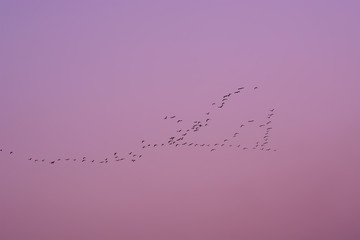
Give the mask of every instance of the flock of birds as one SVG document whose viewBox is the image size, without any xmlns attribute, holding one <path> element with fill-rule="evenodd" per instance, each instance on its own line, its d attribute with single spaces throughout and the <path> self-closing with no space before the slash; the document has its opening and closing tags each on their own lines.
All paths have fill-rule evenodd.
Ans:
<svg viewBox="0 0 360 240">
<path fill-rule="evenodd" d="M 179 129 L 175 131 L 173 136 L 170 136 L 167 140 L 162 143 L 149 143 L 144 140 L 141 140 L 141 148 L 140 152 L 131 152 L 121 155 L 115 152 L 109 157 L 100 160 L 90 159 L 85 156 L 81 158 L 60 158 L 49 160 L 30 157 L 27 159 L 36 163 L 45 163 L 54 164 L 58 162 L 67 162 L 69 161 L 85 163 L 91 163 L 106 164 L 112 162 L 118 162 L 128 160 L 135 162 L 143 157 L 141 150 L 148 148 L 159 148 L 167 146 L 178 147 L 195 147 L 207 149 L 211 152 L 213 152 L 221 148 L 228 147 L 237 148 L 245 151 L 250 149 L 264 151 L 278 151 L 269 147 L 268 148 L 271 130 L 273 129 L 271 125 L 272 121 L 271 120 L 275 113 L 275 109 L 270 109 L 268 112 L 266 121 L 257 126 L 264 129 L 264 136 L 251 147 L 239 144 L 231 143 L 233 139 L 237 138 L 240 133 L 240 130 L 248 125 L 253 125 L 257 123 L 254 119 L 247 120 L 247 123 L 242 123 L 239 127 L 239 131 L 237 131 L 231 136 L 215 143 L 199 143 L 188 140 L 191 135 L 195 134 L 208 126 L 212 120 L 211 116 L 211 112 L 206 112 L 204 119 L 200 120 L 194 121 L 191 127 Z M 241 93 L 246 87 L 240 87 L 235 91 L 224 95 L 219 103 L 212 102 L 212 106 L 219 110 L 222 109 L 231 97 Z M 165 116 L 162 120 L 172 120 L 179 124 L 183 123 L 183 120 L 174 115 L 172 116 Z M 1 147 L 0 154 L 8 154 L 12 156 L 16 153 L 12 151 L 7 151 Z M 253 90 L 258 89 L 258 87 L 254 87 Z"/>
</svg>

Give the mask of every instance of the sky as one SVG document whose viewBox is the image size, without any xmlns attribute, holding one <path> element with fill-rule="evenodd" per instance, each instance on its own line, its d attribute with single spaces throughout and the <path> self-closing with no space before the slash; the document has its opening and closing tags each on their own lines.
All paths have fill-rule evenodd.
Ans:
<svg viewBox="0 0 360 240">
<path fill-rule="evenodd" d="M 42 1 L 0 0 L 0 150 L 0 239 L 5 240 L 93 240 L 97 239 L 156 240 L 239 240 L 275 240 L 360 239 L 360 150 L 359 146 L 360 122 L 360 44 L 360 1 L 276 1 L 186 1 Z M 198 145 L 176 146 L 166 144 L 170 136 L 177 136 L 197 121 L 204 123 L 208 117 L 210 121 L 197 132 L 190 132 L 187 141 Z M 271 126 L 268 144 L 263 151 L 253 145 L 262 139 L 267 126 Z M 223 108 L 217 107 L 227 93 L 232 93 Z M 267 121 L 271 109 L 275 109 L 269 125 L 258 127 Z M 221 143 L 227 138 L 226 147 L 200 145 Z M 142 140 L 151 146 L 143 148 Z M 126 158 L 116 162 L 116 156 Z M 240 94 L 233 93 L 242 87 Z M 164 142 L 165 146 L 153 146 Z"/>
</svg>

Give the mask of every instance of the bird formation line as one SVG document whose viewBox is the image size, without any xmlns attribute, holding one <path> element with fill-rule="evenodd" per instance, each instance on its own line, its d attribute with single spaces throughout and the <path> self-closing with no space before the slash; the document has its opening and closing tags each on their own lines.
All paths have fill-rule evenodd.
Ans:
<svg viewBox="0 0 360 240">
<path fill-rule="evenodd" d="M 148 142 L 143 138 L 140 142 L 140 150 L 137 152 L 132 151 L 126 154 L 119 154 L 117 150 L 109 157 L 101 159 L 93 159 L 86 156 L 79 158 L 67 158 L 43 159 L 32 157 L 26 159 L 35 163 L 48 163 L 55 166 L 58 162 L 76 162 L 94 164 L 106 164 L 114 162 L 128 161 L 135 162 L 143 158 L 143 150 L 147 148 L 180 147 L 195 147 L 205 149 L 209 149 L 208 151 L 213 152 L 219 149 L 223 149 L 227 147 L 235 148 L 244 151 L 249 150 L 272 151 L 276 152 L 278 150 L 268 147 L 270 140 L 270 134 L 273 128 L 271 125 L 273 116 L 275 116 L 275 109 L 270 109 L 267 115 L 267 120 L 259 124 L 255 119 L 249 119 L 246 125 L 243 123 L 239 124 L 238 129 L 229 137 L 214 143 L 195 142 L 190 140 L 191 135 L 196 134 L 209 126 L 209 124 L 214 120 L 210 117 L 212 112 L 221 110 L 232 97 L 244 91 L 245 87 L 241 87 L 236 90 L 225 95 L 222 98 L 219 103 L 213 102 L 211 105 L 214 109 L 205 113 L 203 119 L 195 121 L 187 127 L 177 128 L 172 136 L 169 137 L 161 143 L 152 143 Z M 241 129 L 249 125 L 256 126 L 264 130 L 264 134 L 260 140 L 255 142 L 253 146 L 248 146 L 237 143 L 235 143 L 235 139 L 241 134 Z M 183 126 L 183 119 L 178 118 L 175 114 L 170 116 L 165 116 L 162 120 L 173 121 L 178 125 Z M 0 154 L 7 154 L 12 156 L 16 155 L 13 150 L 7 150 L 3 148 L 0 148 Z M 252 90 L 258 90 L 257 85 Z"/>
</svg>

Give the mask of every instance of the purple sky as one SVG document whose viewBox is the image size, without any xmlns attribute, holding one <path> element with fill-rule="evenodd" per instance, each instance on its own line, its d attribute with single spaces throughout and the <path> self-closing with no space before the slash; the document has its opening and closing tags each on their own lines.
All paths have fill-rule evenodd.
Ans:
<svg viewBox="0 0 360 240">
<path fill-rule="evenodd" d="M 185 240 L 235 240 L 244 239 L 267 240 L 317 240 L 360 239 L 360 150 L 359 146 L 360 122 L 360 27 L 360 1 L 84 1 L 25 1 L 1 0 L 0 5 L 0 146 L 3 150 L 0 154 L 0 240 L 99 240 Z M 40 159 L 81 158 L 103 159 L 112 155 L 115 151 L 124 156 L 131 151 L 139 152 L 142 138 L 154 143 L 165 141 L 180 126 L 204 118 L 206 112 L 211 111 L 212 124 L 190 140 L 212 144 L 228 137 L 243 123 L 252 118 L 258 123 L 263 122 L 271 108 L 276 109 L 272 124 L 270 147 L 278 151 L 241 150 L 234 148 L 218 149 L 214 152 L 196 147 L 169 147 L 145 149 L 142 158 L 134 163 L 128 160 L 106 164 L 96 164 L 60 161 L 53 164 L 28 161 L 29 157 Z M 257 127 L 246 127 L 237 140 L 249 146 L 262 134 Z M 210 105 L 242 86 L 246 88 L 242 94 L 232 98 L 221 111 Z M 184 120 L 180 125 L 162 118 L 175 115 Z"/>
</svg>

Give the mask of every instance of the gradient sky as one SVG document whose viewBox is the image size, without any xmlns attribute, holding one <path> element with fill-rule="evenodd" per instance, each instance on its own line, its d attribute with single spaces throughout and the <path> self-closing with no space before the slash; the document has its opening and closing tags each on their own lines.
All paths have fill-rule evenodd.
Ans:
<svg viewBox="0 0 360 240">
<path fill-rule="evenodd" d="M 99 240 L 187 240 L 317 240 L 360 239 L 360 150 L 359 146 L 360 122 L 360 27 L 360 1 L 195 1 L 32 1 L 0 0 L 0 148 L 4 148 L 0 155 L 0 240 Z M 241 86 L 248 88 L 259 86 L 257 91 L 247 92 L 235 99 L 214 118 L 214 124 L 197 139 L 208 142 L 228 136 L 242 122 L 253 117 L 257 120 L 266 117 L 268 109 L 277 108 L 272 125 L 271 144 L 278 152 L 223 150 L 212 152 L 194 148 L 175 149 L 170 147 L 145 151 L 144 158 L 134 163 L 127 161 L 105 165 L 95 165 L 67 162 L 50 165 L 27 161 L 30 156 L 42 159 L 77 157 L 105 158 L 116 151 L 122 154 L 139 148 L 140 139 L 156 142 L 164 141 L 177 126 L 162 119 L 166 115 L 176 115 L 188 122 L 196 121 L 211 109 L 211 103 Z M 259 133 L 254 129 L 241 136 L 245 142 Z"/>
</svg>

